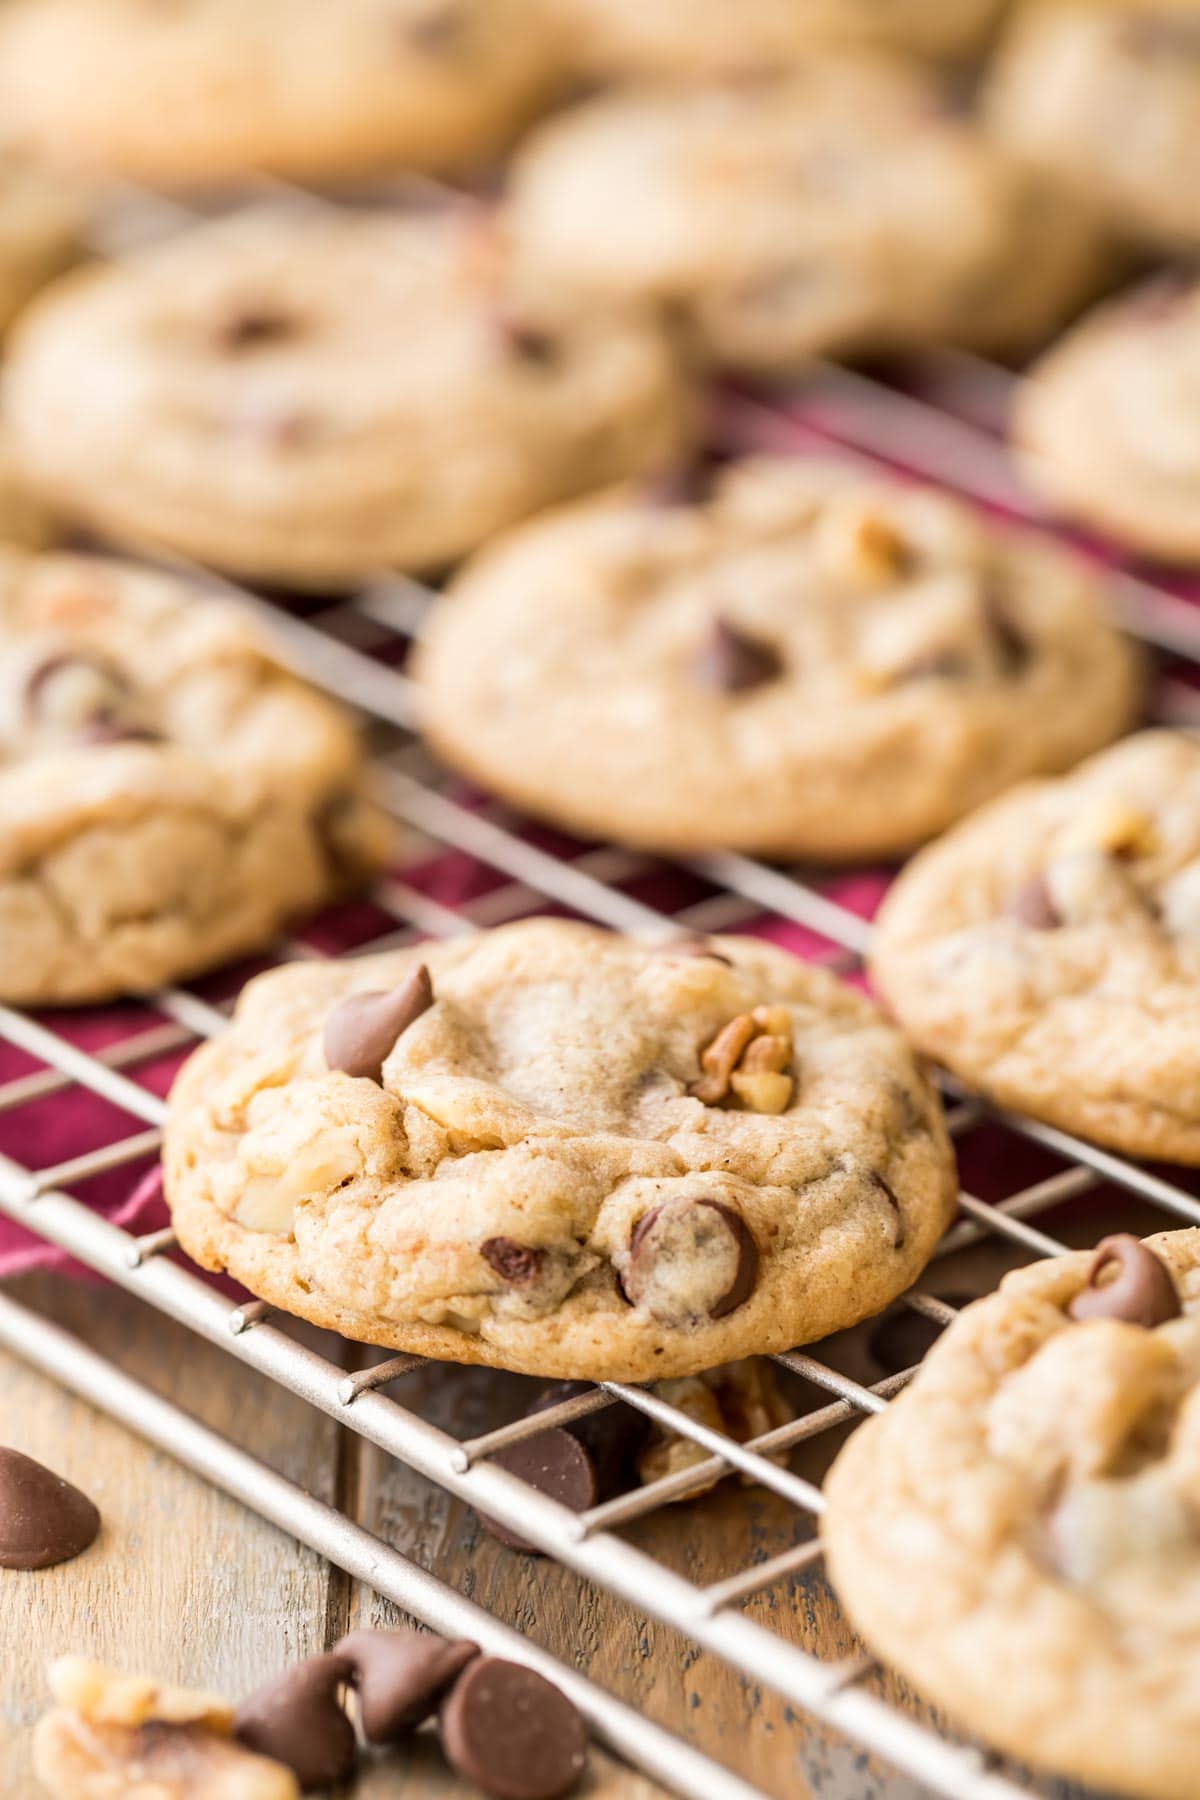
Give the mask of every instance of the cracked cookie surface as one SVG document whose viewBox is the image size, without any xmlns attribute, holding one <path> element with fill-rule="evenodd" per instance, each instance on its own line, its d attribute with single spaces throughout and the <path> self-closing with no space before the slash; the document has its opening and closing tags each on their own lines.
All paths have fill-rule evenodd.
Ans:
<svg viewBox="0 0 1200 1800">
<path fill-rule="evenodd" d="M 1190 563 L 1200 563 L 1200 284 L 1181 276 L 1166 277 L 1093 312 L 1032 368 L 1018 390 L 1012 430 L 1029 482 L 1063 510 L 1141 551 Z"/>
<path fill-rule="evenodd" d="M 1097 1269 L 1087 1252 L 1036 1264 L 1007 1276 L 998 1294 L 969 1307 L 933 1348 L 908 1391 L 852 1435 L 826 1483 L 822 1528 L 833 1585 L 869 1646 L 964 1726 L 1024 1761 L 1142 1800 L 1191 1800 L 1200 1732 L 1200 1318 L 1200 1230 L 1109 1242 L 1125 1270 Z M 1167 1304 L 1147 1308 L 1144 1281 L 1150 1266 Z M 1140 1298 L 1126 1277 L 1142 1263 Z"/>
<path fill-rule="evenodd" d="M 915 1279 L 955 1207 L 954 1169 L 937 1101 L 902 1039 L 859 994 L 759 940 L 726 938 L 662 947 L 562 921 L 533 920 L 463 940 L 332 965 L 278 970 L 245 989 L 231 1031 L 190 1059 L 172 1092 L 164 1155 L 168 1198 L 181 1243 L 202 1266 L 226 1270 L 271 1303 L 362 1341 L 550 1376 L 644 1380 L 680 1375 L 817 1337 L 876 1310 Z M 422 964 L 429 974 L 429 1004 L 400 1011 L 409 1020 L 373 1075 L 348 1075 L 344 1024 L 350 995 L 410 993 Z M 763 1073 L 787 1076 L 787 1092 L 753 1083 Z"/>
<path fill-rule="evenodd" d="M 524 292 L 567 290 L 594 302 L 654 304 L 685 325 L 699 353 L 717 364 L 768 372 L 794 369 L 810 356 L 949 342 L 995 352 L 1039 343 L 1094 293 L 1102 262 L 1097 236 L 1084 207 L 1066 204 L 1042 178 L 1017 164 L 969 121 L 952 115 L 936 85 L 911 68 L 885 60 L 811 58 L 787 78 L 707 86 L 618 90 L 561 113 L 531 134 L 514 157 L 506 216 Z"/>
<path fill-rule="evenodd" d="M 27 314 L 15 339 L 6 390 L 14 450 L 29 478 L 68 514 L 134 547 L 157 543 L 251 578 L 316 588 L 357 583 L 389 567 L 438 568 L 537 507 L 662 463 L 690 437 L 692 406 L 678 359 L 655 322 L 513 310 L 497 238 L 476 207 L 417 214 L 285 208 L 240 212 L 62 284 Z"/>
<path fill-rule="evenodd" d="M 1200 741 L 1186 733 L 1145 732 L 1094 758 L 1064 779 L 1027 784 L 994 802 L 923 853 L 901 874 L 879 914 L 871 962 L 875 982 L 915 1043 L 999 1102 L 1132 1154 L 1200 1164 L 1200 1046 L 1195 1015 L 1200 976 Z"/>
<path fill-rule="evenodd" d="M 951 499 L 822 462 L 756 458 L 718 472 L 711 491 L 624 490 L 533 523 L 482 554 L 440 601 L 415 661 L 423 730 L 446 759 L 507 798 L 568 828 L 663 849 L 733 848 L 834 860 L 892 854 L 929 837 L 991 794 L 1034 770 L 1064 768 L 1117 733 L 1137 715 L 1140 661 L 1107 621 L 1103 600 L 1078 562 L 1013 535 L 1001 535 Z"/>
<path fill-rule="evenodd" d="M 279 666 L 268 639 L 241 611 L 161 574 L 95 558 L 0 551 L 0 997 L 11 1003 L 77 1003 L 150 988 L 268 944 L 284 922 L 365 878 L 385 850 L 385 829 L 365 793 L 362 747 L 341 710 Z"/>
<path fill-rule="evenodd" d="M 332 6 L 296 0 L 189 0 L 188 5 L 151 6 L 140 0 L 18 0 L 0 17 L 0 98 L 7 128 L 42 157 L 155 184 L 218 184 L 268 173 L 320 181 L 385 168 L 460 169 L 496 154 L 530 115 L 547 81 L 546 51 L 538 34 L 526 28 L 526 0 L 339 0 Z"/>
</svg>

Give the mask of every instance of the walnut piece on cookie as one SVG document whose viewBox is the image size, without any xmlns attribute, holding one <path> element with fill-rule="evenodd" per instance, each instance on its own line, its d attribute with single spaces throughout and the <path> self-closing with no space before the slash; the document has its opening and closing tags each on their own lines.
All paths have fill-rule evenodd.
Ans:
<svg viewBox="0 0 1200 1800">
<path fill-rule="evenodd" d="M 480 205 L 429 210 L 250 207 L 61 282 L 25 315 L 14 339 L 6 380 L 13 454 L 29 483 L 70 518 L 136 549 L 155 544 L 256 581 L 327 591 L 375 579 L 381 569 L 438 570 L 539 507 L 660 466 L 683 453 L 693 436 L 695 406 L 688 375 L 664 326 L 654 319 L 559 304 L 551 290 L 520 303 L 513 292 L 502 235 Z"/>
<path fill-rule="evenodd" d="M 173 577 L 111 560 L 0 549 L 0 999 L 12 1003 L 73 1003 L 144 991 L 269 944 L 285 922 L 360 884 L 383 861 L 390 833 L 368 793 L 363 747 L 341 708 L 284 669 L 268 636 L 246 613 Z"/>
<path fill-rule="evenodd" d="M 51 1665 L 49 1679 L 55 1705 L 39 1722 L 34 1733 L 34 1768 L 38 1781 L 57 1800 L 298 1800 L 300 1790 L 291 1771 L 275 1761 L 253 1754 L 231 1740 L 235 1710 L 217 1696 L 168 1686 L 151 1679 L 125 1676 L 78 1656 L 64 1656 Z"/>
<path fill-rule="evenodd" d="M 538 519 L 482 552 L 441 598 L 414 658 L 425 736 L 447 761 L 527 811 L 578 832 L 683 853 L 723 848 L 834 862 L 888 856 L 914 847 L 1022 776 L 1066 768 L 1131 725 L 1141 709 L 1142 657 L 1113 624 L 1106 595 L 1076 557 L 992 526 L 954 499 L 822 460 L 756 457 L 726 465 L 698 495 L 634 485 Z M 769 1032 L 744 1052 L 764 1106 L 785 1102 L 787 1069 L 770 1067 Z"/>
<path fill-rule="evenodd" d="M 1200 1717 L 1200 1229 L 1108 1240 L 1098 1254 L 1074 1253 L 1013 1272 L 995 1295 L 969 1306 L 931 1350 L 910 1387 L 879 1416 L 856 1429 L 826 1481 L 822 1531 L 832 1580 L 851 1620 L 871 1648 L 963 1727 L 1029 1764 L 1140 1800 L 1187 1800 L 1194 1792 Z"/>
<path fill-rule="evenodd" d="M 879 914 L 871 959 L 874 982 L 914 1043 L 997 1101 L 1129 1154 L 1200 1165 L 1200 1041 L 1195 1013 L 1200 981 L 1200 741 L 1188 733 L 1145 731 L 1090 760 L 1066 778 L 1023 785 L 989 805 L 919 855 L 900 876 Z"/>
<path fill-rule="evenodd" d="M 813 1339 L 877 1310 L 916 1278 L 954 1210 L 954 1168 L 937 1100 L 900 1037 L 859 994 L 770 944 L 747 938 L 657 945 L 562 921 L 532 920 L 465 939 L 337 964 L 284 968 L 249 984 L 228 1033 L 192 1057 L 172 1089 L 165 1149 L 166 1192 L 182 1245 L 205 1267 L 227 1269 L 264 1299 L 361 1340 L 557 1378 L 656 1380 Z M 791 1093 L 783 1110 L 763 1109 L 731 1087 L 708 1101 L 696 1096 L 704 1051 L 731 1021 L 762 1008 L 772 1029 L 756 1042 L 788 1034 Z M 404 990 L 423 966 L 431 1004 L 412 1009 L 384 1057 L 331 1068 L 329 1018 L 353 995 Z"/>
</svg>

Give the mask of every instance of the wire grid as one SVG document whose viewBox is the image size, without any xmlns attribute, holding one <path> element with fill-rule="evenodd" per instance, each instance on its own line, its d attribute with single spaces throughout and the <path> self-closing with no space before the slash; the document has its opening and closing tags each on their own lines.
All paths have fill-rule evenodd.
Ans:
<svg viewBox="0 0 1200 1800">
<path fill-rule="evenodd" d="M 876 1665 L 866 1655 L 825 1663 L 740 1612 L 741 1603 L 812 1568 L 821 1552 L 813 1537 L 705 1587 L 691 1583 L 616 1535 L 616 1530 L 734 1470 L 752 1477 L 797 1510 L 797 1530 L 808 1532 L 823 1508 L 820 1489 L 771 1458 L 885 1407 L 915 1371 L 907 1369 L 867 1388 L 806 1349 L 774 1358 L 829 1398 L 792 1422 L 741 1445 L 643 1388 L 617 1383 L 462 1442 L 405 1406 L 401 1381 L 422 1359 L 402 1354 L 349 1373 L 281 1331 L 262 1302 L 234 1306 L 176 1259 L 170 1229 L 134 1237 L 96 1214 L 68 1191 L 92 1175 L 132 1165 L 158 1148 L 165 1103 L 136 1079 L 139 1070 L 224 1028 L 230 1003 L 182 986 L 156 994 L 131 1032 L 93 1054 L 38 1018 L 0 1006 L 0 1037 L 41 1066 L 0 1086 L 0 1115 L 75 1086 L 111 1103 L 131 1124 L 123 1138 L 37 1171 L 0 1156 L 0 1211 L 246 1362 L 581 1574 L 649 1613 L 950 1800 L 1015 1800 L 1034 1791 L 995 1756 L 938 1735 L 864 1688 Z M 469 856 L 486 879 L 484 893 L 451 906 L 420 889 L 415 863 L 382 881 L 373 896 L 389 926 L 351 954 L 482 928 L 550 906 L 616 929 L 654 933 L 759 928 L 781 918 L 813 934 L 816 958 L 847 972 L 859 968 L 871 928 L 810 871 L 772 867 L 738 854 L 706 855 L 677 864 L 704 884 L 704 896 L 668 914 L 638 895 L 661 862 L 636 852 L 548 843 L 501 805 L 469 796 L 434 769 L 413 737 L 414 693 L 395 659 L 435 596 L 416 582 L 385 573 L 350 599 L 301 619 L 225 581 L 218 584 L 270 619 L 297 668 L 388 729 L 377 772 L 384 803 L 423 843 Z M 800 416 L 776 400 L 730 396 L 723 427 L 730 444 L 796 451 L 817 442 L 874 462 L 893 462 L 1034 526 L 1045 523 L 1017 485 L 996 428 L 1011 377 L 969 358 L 940 353 L 912 367 L 903 389 L 835 366 L 814 366 Z M 8 1300 L 0 1308 L 0 1338 L 177 1453 L 429 1622 L 440 1624 L 466 1605 L 445 1590 L 430 1600 L 428 1576 L 344 1519 L 305 1515 L 300 1494 L 220 1440 L 195 1447 L 195 1421 L 155 1421 L 156 1397 L 71 1340 L 42 1342 L 49 1327 Z M 1177 1220 L 1200 1225 L 1200 1200 L 1173 1180 L 1049 1127 L 992 1107 L 944 1077 L 956 1137 L 988 1118 L 1063 1160 L 1064 1167 L 992 1202 L 966 1191 L 938 1257 L 986 1238 L 1014 1258 L 1061 1254 L 1067 1247 L 1035 1223 L 1050 1208 L 1109 1184 Z M 529 1435 L 621 1401 L 708 1452 L 705 1461 L 575 1515 L 487 1460 L 491 1454 Z M 608 1742 L 679 1791 L 714 1800 L 744 1800 L 755 1790 L 567 1670 L 555 1670 Z M 1187 666 L 1200 667 L 1200 615 L 1185 598 L 1126 570 L 1115 575 L 1129 628 L 1179 661 L 1160 687 L 1165 715 L 1180 723 L 1200 717 Z M 916 1287 L 902 1304 L 939 1327 L 953 1318 L 953 1307 Z M 320 954 L 300 937 L 278 947 L 279 960 Z"/>
</svg>

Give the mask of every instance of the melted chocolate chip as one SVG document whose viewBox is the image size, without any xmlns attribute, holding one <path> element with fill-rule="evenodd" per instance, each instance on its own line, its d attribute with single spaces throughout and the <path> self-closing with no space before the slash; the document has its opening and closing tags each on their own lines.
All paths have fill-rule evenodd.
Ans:
<svg viewBox="0 0 1200 1800">
<path fill-rule="evenodd" d="M 1129 1234 L 1117 1234 L 1104 1239 L 1097 1248 L 1087 1272 L 1086 1283 L 1067 1308 L 1070 1317 L 1077 1321 L 1098 1318 L 1119 1320 L 1151 1329 L 1181 1315 L 1181 1302 L 1172 1277 L 1164 1263 L 1137 1238 Z M 1117 1272 L 1114 1280 L 1101 1283 L 1098 1278 L 1115 1264 Z"/>
<path fill-rule="evenodd" d="M 556 366 L 561 356 L 561 342 L 555 335 L 544 329 L 508 314 L 502 314 L 497 318 L 496 327 L 499 338 L 507 354 L 533 368 L 548 370 Z"/>
<path fill-rule="evenodd" d="M 489 1265 L 504 1281 L 516 1286 L 524 1286 L 533 1282 L 539 1274 L 545 1259 L 545 1250 L 522 1244 L 508 1237 L 492 1237 L 482 1243 L 480 1252 Z"/>
<path fill-rule="evenodd" d="M 295 317 L 279 309 L 246 307 L 231 313 L 218 324 L 215 334 L 216 343 L 223 352 L 237 355 L 256 352 L 283 342 L 297 334 L 300 325 Z"/>
<path fill-rule="evenodd" d="M 596 1503 L 600 1493 L 592 1457 L 582 1443 L 566 1429 L 551 1428 L 499 1451 L 490 1460 L 532 1487 L 575 1512 L 585 1512 Z M 480 1521 L 489 1533 L 510 1548 L 538 1554 L 537 1547 L 502 1523 L 481 1513 Z"/>
<path fill-rule="evenodd" d="M 404 1031 L 435 1003 L 428 967 L 421 963 L 395 988 L 386 992 L 371 991 L 349 995 L 335 1005 L 326 1019 L 323 1038 L 324 1055 L 329 1068 L 381 1084 L 383 1063 Z"/>
<path fill-rule="evenodd" d="M 477 1645 L 465 1640 L 447 1641 L 428 1632 L 361 1630 L 345 1635 L 332 1652 L 352 1664 L 352 1680 L 358 1694 L 361 1725 L 367 1741 L 377 1745 L 399 1742 L 411 1735 L 431 1715 L 467 1664 L 480 1653 Z"/>
<path fill-rule="evenodd" d="M 248 1749 L 277 1761 L 292 1770 L 303 1791 L 332 1786 L 348 1778 L 356 1768 L 357 1744 L 354 1729 L 338 1697 L 338 1688 L 351 1680 L 355 1667 L 347 1656 L 335 1653 L 306 1659 L 260 1689 L 237 1710 L 233 1735 Z"/>
<path fill-rule="evenodd" d="M 100 1530 L 100 1513 L 89 1498 L 67 1481 L 15 1449 L 0 1447 L 0 1568 L 35 1570 L 69 1561 L 90 1547 Z"/>
<path fill-rule="evenodd" d="M 1064 923 L 1055 906 L 1044 878 L 1039 874 L 1026 882 L 1011 895 L 1005 909 L 1008 917 L 1031 930 L 1046 931 L 1059 928 Z"/>
<path fill-rule="evenodd" d="M 442 1706 L 439 1727 L 444 1753 L 457 1772 L 498 1800 L 555 1800 L 575 1786 L 586 1768 L 587 1732 L 577 1710 L 560 1691 L 535 1672 L 520 1665 L 485 1656 L 470 1663 Z"/>
<path fill-rule="evenodd" d="M 80 651 L 54 653 L 35 665 L 26 678 L 23 703 L 25 715 L 34 724 L 53 717 L 52 686 L 58 676 L 75 672 L 95 679 L 97 695 L 104 693 L 112 700 L 97 701 L 96 717 L 110 717 L 117 702 L 127 697 L 130 691 L 128 681 L 122 672 L 101 655 Z"/>
<path fill-rule="evenodd" d="M 623 1295 L 632 1305 L 641 1306 L 663 1322 L 675 1324 L 702 1316 L 719 1321 L 746 1302 L 756 1285 L 759 1261 L 757 1246 L 743 1218 L 725 1203 L 707 1198 L 679 1198 L 660 1203 L 641 1216 L 631 1234 L 626 1268 L 620 1278 Z M 720 1292 L 711 1291 L 719 1281 Z"/>
<path fill-rule="evenodd" d="M 723 616 L 718 616 L 695 660 L 694 674 L 701 685 L 717 692 L 739 695 L 774 681 L 783 673 L 783 660 L 773 646 L 741 630 Z"/>
</svg>

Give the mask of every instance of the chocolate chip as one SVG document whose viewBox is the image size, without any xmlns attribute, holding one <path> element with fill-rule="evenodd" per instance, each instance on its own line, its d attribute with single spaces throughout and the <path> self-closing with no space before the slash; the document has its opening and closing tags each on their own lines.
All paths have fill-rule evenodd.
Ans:
<svg viewBox="0 0 1200 1800">
<path fill-rule="evenodd" d="M 1032 658 L 1032 647 L 1027 637 L 1015 621 L 1009 604 L 993 582 L 984 593 L 984 615 L 993 644 L 1004 673 L 1015 677 L 1027 668 Z"/>
<path fill-rule="evenodd" d="M 906 1307 L 900 1307 L 884 1315 L 871 1332 L 867 1344 L 868 1352 L 882 1371 L 887 1374 L 899 1373 L 919 1363 L 946 1327 Z M 955 1292 L 940 1296 L 946 1304 L 957 1309 L 969 1303 L 971 1295 Z"/>
<path fill-rule="evenodd" d="M 364 1630 L 349 1633 L 335 1645 L 333 1655 L 349 1660 L 353 1670 L 352 1680 L 358 1694 L 360 1719 L 364 1736 L 374 1745 L 399 1742 L 410 1735 L 429 1717 L 467 1664 L 480 1653 L 477 1645 L 465 1640 L 447 1641 L 429 1632 Z"/>
<path fill-rule="evenodd" d="M 114 716 L 119 705 L 129 698 L 130 686 L 123 673 L 101 655 L 79 651 L 57 653 L 47 656 L 31 670 L 25 681 L 23 706 L 26 718 L 32 723 L 57 722 L 56 716 L 60 709 L 54 704 L 53 687 L 60 676 L 74 676 L 92 691 L 86 693 L 86 708 L 72 722 L 85 726 L 93 720 Z"/>
<path fill-rule="evenodd" d="M 290 1767 L 303 1791 L 334 1785 L 350 1777 L 357 1763 L 357 1743 L 354 1729 L 338 1698 L 338 1688 L 350 1682 L 355 1668 L 347 1656 L 335 1653 L 310 1658 L 287 1670 L 244 1702 L 235 1715 L 234 1736 L 247 1748 Z"/>
<path fill-rule="evenodd" d="M 481 1244 L 481 1253 L 492 1269 L 505 1281 L 513 1285 L 527 1285 L 535 1280 L 540 1273 L 545 1257 L 545 1250 L 522 1244 L 508 1237 L 492 1237 Z"/>
<path fill-rule="evenodd" d="M 655 952 L 665 956 L 709 959 L 730 967 L 734 966 L 731 958 L 713 948 L 710 939 L 700 933 L 682 931 L 653 945 Z"/>
<path fill-rule="evenodd" d="M 413 20 L 406 20 L 403 25 L 403 36 L 409 44 L 423 53 L 434 55 L 443 54 L 455 46 L 461 34 L 464 22 L 461 9 L 457 4 L 445 3 L 431 8 Z"/>
<path fill-rule="evenodd" d="M 1088 1269 L 1085 1284 L 1067 1308 L 1070 1317 L 1077 1321 L 1098 1318 L 1120 1320 L 1151 1329 L 1181 1315 L 1181 1302 L 1171 1274 L 1163 1262 L 1132 1234 L 1118 1234 L 1105 1238 L 1097 1248 Z M 1099 1276 L 1114 1264 L 1117 1270 L 1115 1279 L 1101 1285 Z"/>
<path fill-rule="evenodd" d="M 278 309 L 248 307 L 231 313 L 218 323 L 215 333 L 216 342 L 222 351 L 232 354 L 252 353 L 269 346 L 276 345 L 297 334 L 298 326 L 296 318 Z"/>
<path fill-rule="evenodd" d="M 349 995 L 336 1004 L 327 1017 L 323 1037 L 324 1054 L 329 1068 L 381 1084 L 383 1063 L 404 1031 L 435 1003 L 428 967 L 421 963 L 397 987 L 386 992 L 370 991 Z"/>
<path fill-rule="evenodd" d="M 709 502 L 713 497 L 719 476 L 725 465 L 721 458 L 701 456 L 685 464 L 660 472 L 645 483 L 642 492 L 647 503 L 658 508 L 696 508 Z"/>
<path fill-rule="evenodd" d="M 597 1503 L 599 1492 L 595 1468 L 589 1452 L 577 1438 L 565 1429 L 551 1428 L 499 1451 L 490 1460 L 539 1491 L 575 1512 L 584 1512 Z M 489 1533 L 510 1548 L 537 1554 L 537 1547 L 501 1522 L 481 1513 L 480 1521 Z"/>
<path fill-rule="evenodd" d="M 637 1462 L 652 1434 L 652 1422 L 642 1413 L 620 1403 L 614 1403 L 569 1422 L 561 1428 L 577 1439 L 589 1453 L 594 1467 L 599 1501 L 604 1501 L 631 1487 L 636 1476 Z M 561 1381 L 549 1385 L 539 1395 L 529 1410 L 537 1413 L 596 1390 L 591 1383 L 580 1381 Z"/>
<path fill-rule="evenodd" d="M 498 1800 L 555 1800 L 576 1785 L 586 1767 L 587 1733 L 581 1717 L 566 1696 L 537 1673 L 523 1666 L 485 1656 L 471 1662 L 442 1706 L 439 1727 L 444 1752 L 457 1772 Z"/>
<path fill-rule="evenodd" d="M 0 1447 L 0 1568 L 34 1570 L 73 1560 L 93 1543 L 100 1529 L 100 1513 L 89 1498 L 67 1481 L 15 1449 Z"/>
<path fill-rule="evenodd" d="M 546 330 L 508 314 L 500 314 L 496 321 L 497 333 L 507 354 L 528 365 L 541 369 L 551 369 L 558 363 L 561 352 L 561 344 L 558 338 Z"/>
<path fill-rule="evenodd" d="M 719 1321 L 746 1302 L 756 1283 L 759 1260 L 756 1243 L 742 1217 L 725 1203 L 707 1198 L 677 1198 L 659 1204 L 640 1217 L 632 1232 L 626 1265 L 620 1280 L 625 1299 L 664 1322 L 674 1324 L 703 1317 Z"/>
<path fill-rule="evenodd" d="M 1059 928 L 1063 921 L 1055 906 L 1043 876 L 1037 875 L 1028 880 L 1011 895 L 1005 909 L 1008 917 L 1031 930 L 1046 931 Z"/>
<path fill-rule="evenodd" d="M 721 693 L 736 694 L 749 691 L 777 680 L 783 672 L 783 661 L 774 647 L 736 627 L 725 616 L 718 616 L 695 660 L 694 673 L 700 685 Z"/>
</svg>

